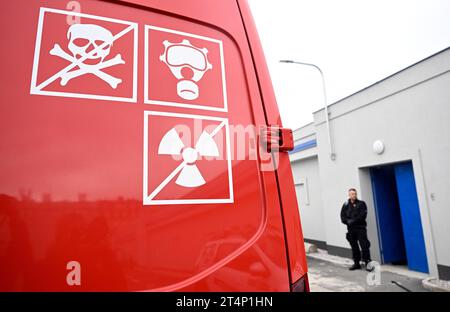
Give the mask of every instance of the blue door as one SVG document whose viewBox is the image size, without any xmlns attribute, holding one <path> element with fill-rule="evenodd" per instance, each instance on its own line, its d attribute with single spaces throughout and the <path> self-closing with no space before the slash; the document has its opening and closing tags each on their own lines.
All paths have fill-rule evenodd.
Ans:
<svg viewBox="0 0 450 312">
<path fill-rule="evenodd" d="M 408 265 L 409 269 L 422 272 L 429 273 L 422 227 L 419 207 L 412 164 L 411 162 L 394 165 L 398 197 L 403 227 L 403 234 L 405 243 Z"/>
<path fill-rule="evenodd" d="M 376 214 L 378 226 L 378 232 L 379 236 L 381 257 L 383 263 L 406 263 L 406 256 L 404 239 L 396 185 L 395 173 L 393 166 L 384 166 L 382 167 L 375 167 L 370 169 Z"/>
</svg>

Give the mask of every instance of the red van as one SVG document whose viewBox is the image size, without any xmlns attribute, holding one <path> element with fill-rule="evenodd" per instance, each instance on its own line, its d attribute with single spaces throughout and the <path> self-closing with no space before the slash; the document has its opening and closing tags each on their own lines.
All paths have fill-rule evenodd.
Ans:
<svg viewBox="0 0 450 312">
<path fill-rule="evenodd" d="M 292 146 L 292 131 L 283 128 L 263 53 L 248 5 L 244 0 L 211 1 L 207 0 L 172 1 L 150 0 L 103 1 L 18 0 L 3 2 L 1 17 L 1 54 L 0 173 L 0 291 L 308 291 L 307 268 L 300 222 L 288 154 Z"/>
</svg>

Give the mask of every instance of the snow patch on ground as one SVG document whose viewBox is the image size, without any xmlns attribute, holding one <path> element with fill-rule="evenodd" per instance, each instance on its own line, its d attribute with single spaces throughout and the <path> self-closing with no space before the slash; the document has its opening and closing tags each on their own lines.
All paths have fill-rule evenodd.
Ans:
<svg viewBox="0 0 450 312">
<path fill-rule="evenodd" d="M 330 291 L 339 292 L 361 292 L 365 291 L 365 288 L 361 286 L 356 282 L 348 281 L 342 279 L 338 277 L 337 278 L 333 277 L 325 276 L 321 273 L 323 270 L 318 270 L 314 268 L 310 268 L 308 274 L 311 291 L 315 292 L 316 291 L 321 291 L 321 292 L 325 291 L 332 292 Z M 326 288 L 325 288 L 320 285 L 326 285 Z"/>
</svg>

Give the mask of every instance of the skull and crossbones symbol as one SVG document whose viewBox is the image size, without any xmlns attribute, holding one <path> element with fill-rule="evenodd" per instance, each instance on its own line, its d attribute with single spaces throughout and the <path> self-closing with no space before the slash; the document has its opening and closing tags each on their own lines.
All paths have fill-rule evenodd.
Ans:
<svg viewBox="0 0 450 312">
<path fill-rule="evenodd" d="M 72 79 L 87 74 L 92 74 L 96 76 L 109 84 L 112 88 L 116 89 L 118 85 L 122 80 L 105 73 L 102 69 L 116 65 L 125 63 L 120 54 L 110 59 L 105 61 L 105 59 L 110 53 L 114 38 L 110 31 L 100 26 L 92 24 L 74 24 L 69 27 L 67 34 L 69 41 L 68 48 L 72 55 L 63 50 L 59 44 L 55 44 L 49 54 L 57 56 L 72 63 L 73 67 L 79 67 L 71 71 L 65 71 L 60 75 L 61 80 L 60 83 L 63 87 Z"/>
</svg>

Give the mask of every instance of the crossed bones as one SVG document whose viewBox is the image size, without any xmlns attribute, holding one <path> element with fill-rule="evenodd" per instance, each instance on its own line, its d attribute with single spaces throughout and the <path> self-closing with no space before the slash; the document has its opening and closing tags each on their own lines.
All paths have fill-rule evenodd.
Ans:
<svg viewBox="0 0 450 312">
<path fill-rule="evenodd" d="M 79 62 L 77 58 L 71 55 L 66 52 L 56 43 L 53 48 L 49 51 L 51 55 L 57 56 L 70 62 L 77 65 L 79 67 L 78 69 L 61 74 L 61 78 L 60 85 L 65 86 L 68 81 L 79 76 L 90 73 L 94 75 L 108 83 L 112 88 L 116 89 L 118 84 L 122 82 L 122 79 L 117 78 L 110 75 L 100 70 L 105 68 L 120 64 L 125 64 L 125 61 L 122 59 L 120 54 L 118 54 L 113 58 L 95 65 L 84 64 L 83 61 Z"/>
</svg>

